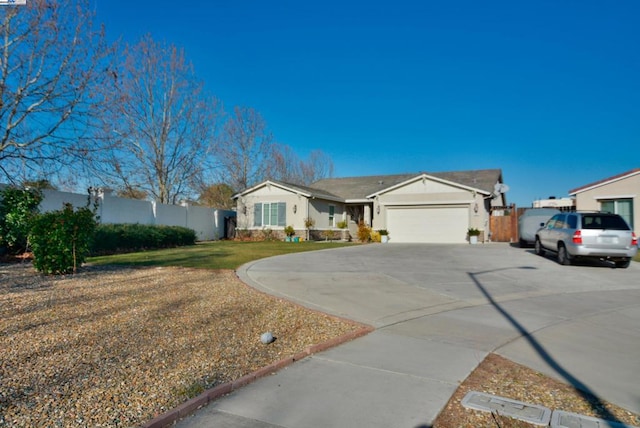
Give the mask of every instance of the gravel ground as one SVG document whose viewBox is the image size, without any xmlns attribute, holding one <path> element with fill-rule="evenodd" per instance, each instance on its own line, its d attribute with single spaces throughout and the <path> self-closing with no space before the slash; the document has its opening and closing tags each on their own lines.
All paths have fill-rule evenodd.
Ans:
<svg viewBox="0 0 640 428">
<path fill-rule="evenodd" d="M 214 386 L 234 380 L 269 364 L 302 351 L 308 347 L 359 329 L 359 325 L 307 310 L 291 303 L 262 294 L 241 283 L 232 271 L 212 271 L 176 268 L 129 269 L 88 267 L 75 276 L 47 277 L 36 274 L 29 263 L 0 265 L 0 426 L 103 427 L 137 426 Z M 496 355 L 489 355 L 461 385 L 433 425 L 437 428 L 462 427 L 529 427 L 533 425 L 463 408 L 460 403 L 467 391 L 474 390 L 548 407 L 598 417 L 599 407 L 568 386 Z M 619 421 L 640 427 L 640 416 L 606 403 L 607 408 Z M 269 345 L 260 343 L 260 334 L 271 331 L 278 340 Z"/>
<path fill-rule="evenodd" d="M 62 277 L 45 277 L 36 273 L 29 263 L 0 265 L 0 426 L 102 427 L 137 426 L 214 386 L 234 380 L 269 364 L 302 351 L 308 347 L 359 329 L 359 325 L 318 313 L 255 291 L 238 280 L 233 271 L 214 271 L 174 268 L 131 269 L 86 267 L 77 275 Z M 261 344 L 260 335 L 271 331 L 277 340 L 269 345 Z"/>
</svg>

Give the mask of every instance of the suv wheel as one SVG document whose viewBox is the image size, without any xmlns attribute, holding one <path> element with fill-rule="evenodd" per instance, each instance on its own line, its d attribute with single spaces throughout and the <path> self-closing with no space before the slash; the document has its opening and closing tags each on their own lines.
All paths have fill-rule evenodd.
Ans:
<svg viewBox="0 0 640 428">
<path fill-rule="evenodd" d="M 558 248 L 557 259 L 558 257 L 558 262 L 562 265 L 569 265 L 571 264 L 571 260 L 566 248 L 563 244 L 560 244 Z"/>
<path fill-rule="evenodd" d="M 540 256 L 544 256 L 545 252 L 543 248 L 539 239 L 540 238 L 536 238 L 534 247 L 535 249 L 535 253 Z"/>
<path fill-rule="evenodd" d="M 628 268 L 630 264 L 631 260 L 627 259 L 629 260 L 625 260 L 615 261 L 615 264 L 616 268 Z"/>
</svg>

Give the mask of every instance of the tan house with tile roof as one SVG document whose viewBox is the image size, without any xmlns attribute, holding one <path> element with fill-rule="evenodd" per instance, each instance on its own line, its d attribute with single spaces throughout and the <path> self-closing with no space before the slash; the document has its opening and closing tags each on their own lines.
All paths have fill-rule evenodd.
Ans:
<svg viewBox="0 0 640 428">
<path fill-rule="evenodd" d="M 569 194 L 575 198 L 576 202 L 576 209 L 581 211 L 588 210 L 607 211 L 621 215 L 629 224 L 636 233 L 640 232 L 640 167 L 623 173 L 591 183 L 569 191 Z"/>
<path fill-rule="evenodd" d="M 389 231 L 390 242 L 462 243 L 467 241 L 467 230 L 472 227 L 483 230 L 485 238 L 489 236 L 489 218 L 492 206 L 506 206 L 505 194 L 496 192 L 496 184 L 502 184 L 502 172 L 498 169 L 432 173 L 423 173 L 354 177 L 324 179 L 307 186 L 303 186 L 268 180 L 234 195 L 237 205 L 237 228 L 253 233 L 268 229 L 281 235 L 285 226 L 291 225 L 296 231 L 296 236 L 306 236 L 305 219 L 313 219 L 315 231 L 337 230 L 338 222 L 346 221 L 351 235 L 355 237 L 358 223 L 362 221 L 376 230 L 385 229 Z"/>
</svg>

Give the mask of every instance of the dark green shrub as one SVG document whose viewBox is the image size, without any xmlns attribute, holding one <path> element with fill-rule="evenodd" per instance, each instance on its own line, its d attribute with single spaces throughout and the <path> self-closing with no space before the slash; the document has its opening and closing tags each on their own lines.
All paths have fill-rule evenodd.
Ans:
<svg viewBox="0 0 640 428">
<path fill-rule="evenodd" d="M 43 198 L 42 193 L 38 190 L 32 189 L 26 190 L 10 187 L 0 192 L 0 247 L 5 247 L 10 254 L 19 254 L 24 252 L 27 247 L 27 240 L 32 221 L 38 212 L 38 207 Z"/>
<path fill-rule="evenodd" d="M 195 244 L 196 238 L 196 234 L 192 229 L 176 226 L 164 226 L 133 224 L 105 224 L 98 226 L 95 235 L 91 248 L 91 255 L 98 255 L 130 252 L 143 250 L 169 248 Z"/>
<path fill-rule="evenodd" d="M 75 210 L 71 204 L 64 204 L 63 209 L 38 215 L 33 219 L 29 237 L 34 257 L 34 266 L 37 270 L 47 274 L 58 274 L 75 273 L 85 260 L 89 252 L 89 247 L 97 224 L 94 213 L 86 207 Z"/>
</svg>

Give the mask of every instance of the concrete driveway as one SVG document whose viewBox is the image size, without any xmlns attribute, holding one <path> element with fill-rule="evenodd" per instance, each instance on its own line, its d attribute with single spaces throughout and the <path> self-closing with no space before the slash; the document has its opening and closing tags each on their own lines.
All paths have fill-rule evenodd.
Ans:
<svg viewBox="0 0 640 428">
<path fill-rule="evenodd" d="M 360 246 L 275 257 L 243 266 L 238 273 L 242 280 L 259 289 L 321 311 L 358 321 L 377 327 L 373 333 L 333 349 L 315 355 L 220 399 L 184 421 L 178 426 L 283 427 L 350 426 L 385 427 L 429 427 L 457 387 L 489 352 L 494 352 L 583 389 L 640 414 L 640 265 L 634 262 L 629 269 L 614 269 L 603 265 L 561 266 L 552 259 L 535 256 L 532 251 L 495 243 L 483 245 L 431 245 L 387 244 Z"/>
</svg>

